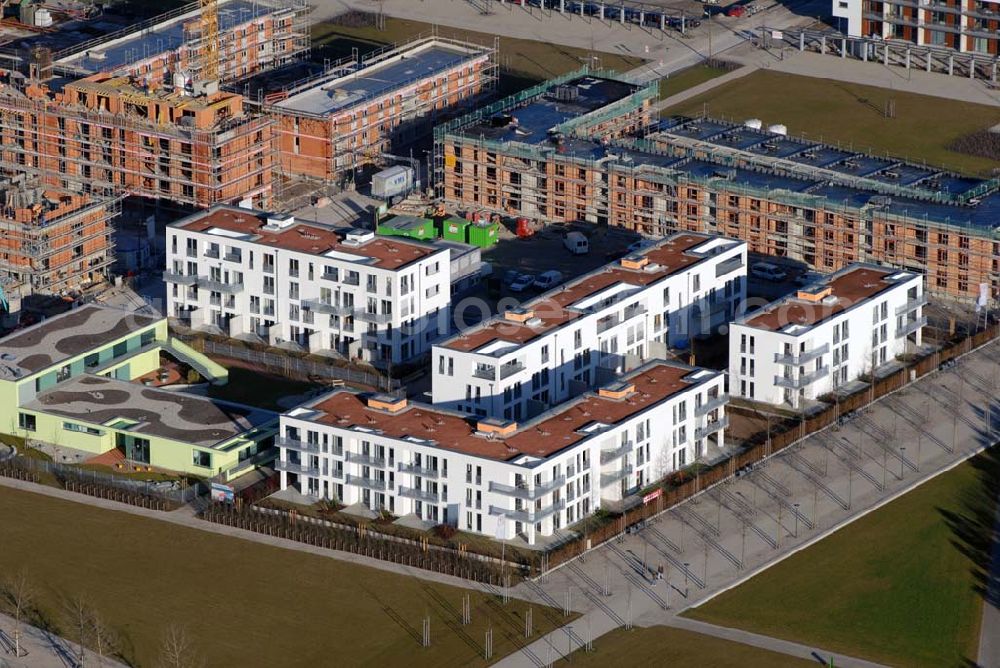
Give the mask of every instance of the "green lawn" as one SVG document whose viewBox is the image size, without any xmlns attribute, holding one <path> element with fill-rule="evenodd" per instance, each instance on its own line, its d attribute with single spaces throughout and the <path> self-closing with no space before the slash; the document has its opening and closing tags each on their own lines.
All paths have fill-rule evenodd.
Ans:
<svg viewBox="0 0 1000 668">
<path fill-rule="evenodd" d="M 767 570 L 737 588 L 685 614 L 715 624 L 744 629 L 894 665 L 938 667 L 964 665 L 965 658 L 976 656 L 982 603 L 979 593 L 983 575 L 979 565 L 988 563 L 985 537 L 991 533 L 999 470 L 995 458 L 980 457 L 937 478 Z"/>
<path fill-rule="evenodd" d="M 164 630 L 173 625 L 183 627 L 207 666 L 234 666 L 421 665 L 450 666 L 482 665 L 481 652 L 486 627 L 493 626 L 495 658 L 508 654 L 523 637 L 524 602 L 505 606 L 482 594 L 471 592 L 472 624 L 464 628 L 459 621 L 464 590 L 312 555 L 235 539 L 139 517 L 0 487 L 0 514 L 5 518 L 0 563 L 0 580 L 23 569 L 37 590 L 43 617 L 71 639 L 75 637 L 63 612 L 66 601 L 83 595 L 123 639 L 124 660 L 136 666 L 156 666 Z M 535 606 L 533 614 L 535 632 L 547 631 L 564 622 L 561 612 Z M 421 648 L 422 618 L 431 617 L 431 647 Z"/>
<path fill-rule="evenodd" d="M 761 70 L 728 83 L 668 109 L 672 114 L 699 115 L 705 110 L 710 115 L 735 119 L 760 118 L 767 124 L 784 123 L 791 134 L 807 133 L 807 138 L 852 145 L 855 150 L 871 150 L 935 165 L 970 174 L 985 175 L 998 165 L 989 159 L 962 154 L 948 149 L 948 144 L 959 137 L 1000 123 L 1000 107 L 995 107 L 895 91 L 888 89 Z M 886 101 L 895 99 L 895 118 L 885 118 Z"/>
<path fill-rule="evenodd" d="M 208 391 L 210 397 L 272 410 L 284 410 L 277 402 L 284 397 L 304 394 L 321 387 L 315 384 L 291 379 L 282 376 L 272 375 L 234 365 L 230 366 L 225 359 L 222 363 L 229 370 L 229 382 L 221 386 L 210 385 Z"/>
<path fill-rule="evenodd" d="M 701 64 L 685 69 L 659 81 L 659 95 L 662 100 L 728 73 L 726 69 L 719 67 L 705 64 Z"/>
<path fill-rule="evenodd" d="M 627 71 L 643 63 L 642 59 L 563 46 L 546 42 L 505 37 L 500 37 L 499 48 L 503 72 L 499 86 L 499 94 L 510 94 L 538 82 L 577 69 L 587 62 L 618 71 Z M 334 59 L 349 56 L 354 46 L 363 54 L 385 44 L 399 43 L 422 35 L 429 35 L 434 28 L 431 24 L 401 19 L 385 18 L 385 30 L 378 30 L 373 26 L 351 27 L 324 22 L 316 23 L 312 30 L 312 43 L 318 57 Z M 496 35 L 437 26 L 437 31 L 440 36 L 462 39 L 492 46 Z"/>
<path fill-rule="evenodd" d="M 587 653 L 577 650 L 571 655 L 569 663 L 578 666 L 600 668 L 619 666 L 623 667 L 642 666 L 696 666 L 716 668 L 804 668 L 818 664 L 767 650 L 672 627 L 656 626 L 647 628 L 619 629 L 593 640 L 594 652 Z"/>
</svg>

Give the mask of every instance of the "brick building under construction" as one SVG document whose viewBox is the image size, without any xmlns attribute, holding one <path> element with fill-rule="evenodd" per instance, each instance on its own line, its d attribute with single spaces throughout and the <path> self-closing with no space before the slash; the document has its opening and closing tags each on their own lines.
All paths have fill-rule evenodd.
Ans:
<svg viewBox="0 0 1000 668">
<path fill-rule="evenodd" d="M 969 300 L 978 298 L 983 284 L 993 300 L 1000 295 L 1000 179 L 982 180 L 885 157 L 880 157 L 786 136 L 783 126 L 762 127 L 758 120 L 740 124 L 708 118 L 655 120 L 646 111 L 656 94 L 652 87 L 637 87 L 604 73 L 592 74 L 585 68 L 435 128 L 435 188 L 448 204 L 552 221 L 583 221 L 624 227 L 646 235 L 660 236 L 679 230 L 708 232 L 747 240 L 751 251 L 798 260 L 822 271 L 834 271 L 855 262 L 876 262 L 926 274 L 928 291 Z"/>
</svg>

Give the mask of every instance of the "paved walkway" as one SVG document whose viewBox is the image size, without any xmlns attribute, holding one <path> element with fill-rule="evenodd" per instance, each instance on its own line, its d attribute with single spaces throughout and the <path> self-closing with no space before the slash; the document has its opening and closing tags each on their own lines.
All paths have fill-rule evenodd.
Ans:
<svg viewBox="0 0 1000 668">
<path fill-rule="evenodd" d="M 21 652 L 26 654 L 16 659 L 13 654 L 14 618 L 0 613 L 0 668 L 74 668 L 79 665 L 77 658 L 78 646 L 66 639 L 29 625 L 22 624 L 20 646 Z M 96 654 L 87 650 L 85 656 L 85 666 L 97 666 L 98 658 Z M 123 664 L 105 657 L 101 664 L 107 668 L 124 668 Z"/>
<path fill-rule="evenodd" d="M 998 505 L 994 535 L 992 560 L 988 577 L 987 594 L 984 604 L 978 655 L 978 663 L 981 668 L 1000 668 L 1000 497 L 998 497 Z"/>
</svg>

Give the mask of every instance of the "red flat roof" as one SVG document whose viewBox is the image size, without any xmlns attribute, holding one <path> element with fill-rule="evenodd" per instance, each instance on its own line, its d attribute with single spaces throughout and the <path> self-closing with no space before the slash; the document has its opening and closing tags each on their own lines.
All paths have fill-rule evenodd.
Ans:
<svg viewBox="0 0 1000 668">
<path fill-rule="evenodd" d="M 773 331 L 778 331 L 789 325 L 811 327 L 861 302 L 865 301 L 894 286 L 899 284 L 885 279 L 890 276 L 908 273 L 895 269 L 884 269 L 867 266 L 849 267 L 834 275 L 826 282 L 817 284 L 818 289 L 830 289 L 830 296 L 837 298 L 828 304 L 821 301 L 810 301 L 793 296 L 770 304 L 744 321 L 747 326 Z"/>
<path fill-rule="evenodd" d="M 616 424 L 698 383 L 684 377 L 696 370 L 689 367 L 659 361 L 628 376 L 628 382 L 635 385 L 635 391 L 620 400 L 602 397 L 595 393 L 586 393 L 582 398 L 557 407 L 540 419 L 524 424 L 513 434 L 505 438 L 490 439 L 476 435 L 477 419 L 439 410 L 427 405 L 412 404 L 396 413 L 367 408 L 364 396 L 344 390 L 330 395 L 309 407 L 324 414 L 313 419 L 317 422 L 347 429 L 358 427 L 380 431 L 384 435 L 400 439 L 408 436 L 424 440 L 432 440 L 438 448 L 504 461 L 523 455 L 545 458 L 586 438 L 589 434 L 579 431 L 591 423 Z"/>
<path fill-rule="evenodd" d="M 319 256 L 334 251 L 374 260 L 368 265 L 386 269 L 397 269 L 440 251 L 436 248 L 377 237 L 360 246 L 347 245 L 343 243 L 343 236 L 332 229 L 302 222 L 297 222 L 281 230 L 264 230 L 268 215 L 253 211 L 219 206 L 177 225 L 178 228 L 200 232 L 206 232 L 215 228 L 253 236 L 251 242 Z M 228 238 L 219 234 L 220 244 Z"/>
<path fill-rule="evenodd" d="M 442 344 L 449 349 L 470 352 L 496 340 L 519 344 L 524 344 L 580 316 L 579 312 L 567 310 L 580 301 L 609 287 L 619 284 L 646 286 L 662 278 L 687 268 L 706 258 L 690 254 L 690 250 L 715 237 L 696 233 L 682 233 L 671 237 L 661 244 L 636 254 L 648 258 L 649 263 L 660 265 L 659 269 L 652 271 L 626 269 L 618 263 L 610 264 L 595 272 L 588 274 L 564 285 L 561 289 L 525 304 L 524 308 L 532 310 L 541 323 L 534 326 L 527 326 L 501 319 L 490 321 L 476 328 L 466 331 Z"/>
</svg>

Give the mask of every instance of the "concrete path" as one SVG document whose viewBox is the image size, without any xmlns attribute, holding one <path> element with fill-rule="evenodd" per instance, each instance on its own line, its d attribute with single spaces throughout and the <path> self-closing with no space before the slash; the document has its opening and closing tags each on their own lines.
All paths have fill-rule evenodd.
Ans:
<svg viewBox="0 0 1000 668">
<path fill-rule="evenodd" d="M 21 629 L 20 650 L 24 655 L 18 658 L 13 656 L 14 618 L 0 613 L 0 668 L 74 668 L 80 665 L 77 659 L 78 646 L 66 639 L 29 625 L 22 624 Z M 96 653 L 86 650 L 85 655 L 85 666 L 98 666 L 98 658 Z M 123 664 L 105 657 L 101 661 L 104 668 L 124 668 Z"/>
<path fill-rule="evenodd" d="M 984 602 L 978 657 L 978 663 L 981 668 L 1000 668 L 1000 497 L 998 497 L 997 515 L 993 538 L 993 550 L 988 579 L 986 600 Z"/>
</svg>

